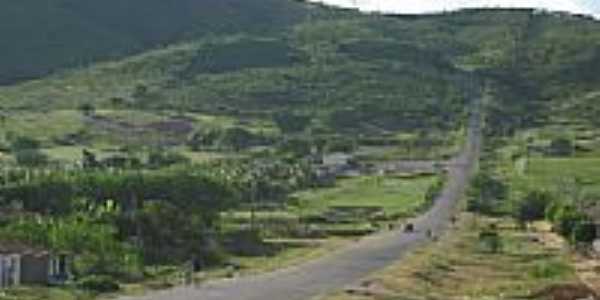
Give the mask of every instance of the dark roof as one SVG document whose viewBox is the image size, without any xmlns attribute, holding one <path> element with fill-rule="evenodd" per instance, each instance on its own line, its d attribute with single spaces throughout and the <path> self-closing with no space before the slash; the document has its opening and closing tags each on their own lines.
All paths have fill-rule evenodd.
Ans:
<svg viewBox="0 0 600 300">
<path fill-rule="evenodd" d="M 21 242 L 9 241 L 4 240 L 0 240 L 0 254 L 13 254 L 28 255 L 39 256 L 48 255 L 49 251 L 43 249 L 38 247 L 34 247 Z"/>
</svg>

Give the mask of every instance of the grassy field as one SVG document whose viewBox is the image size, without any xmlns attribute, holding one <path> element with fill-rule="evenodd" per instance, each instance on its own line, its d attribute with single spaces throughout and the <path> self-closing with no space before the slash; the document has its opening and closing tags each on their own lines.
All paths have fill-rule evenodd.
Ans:
<svg viewBox="0 0 600 300">
<path fill-rule="evenodd" d="M 279 130 L 272 120 L 253 118 L 238 118 L 227 116 L 188 112 L 183 114 L 169 110 L 100 109 L 94 112 L 93 117 L 85 116 L 81 110 L 51 110 L 43 112 L 27 110 L 11 111 L 2 122 L 3 126 L 0 126 L 0 146 L 7 148 L 16 137 L 28 137 L 39 141 L 43 152 L 53 161 L 61 163 L 71 163 L 81 159 L 83 149 L 93 150 L 100 159 L 111 154 L 124 146 L 132 147 L 138 150 L 147 150 L 166 141 L 171 141 L 170 150 L 187 156 L 192 162 L 200 163 L 217 158 L 240 156 L 234 153 L 203 151 L 192 151 L 184 145 L 191 134 L 211 130 L 224 130 L 234 127 L 240 127 L 253 133 L 265 136 L 276 136 L 280 134 Z M 186 132 L 180 133 L 171 131 L 168 126 L 183 126 Z M 5 153 L 6 158 L 10 157 L 10 153 Z"/>
<path fill-rule="evenodd" d="M 42 141 L 48 143 L 52 137 L 62 136 L 62 135 L 76 132 L 84 128 L 84 122 L 80 112 L 73 110 L 55 110 L 46 112 L 22 111 L 15 111 L 8 114 L 2 124 L 0 131 L 0 136 L 6 134 L 20 136 L 28 136 Z"/>
<path fill-rule="evenodd" d="M 315 217 L 323 217 L 330 213 L 331 208 L 346 207 L 370 207 L 381 208 L 385 216 L 392 222 L 400 218 L 412 217 L 420 212 L 426 207 L 427 203 L 425 195 L 430 188 L 440 180 L 435 176 L 421 176 L 413 178 L 363 176 L 354 178 L 339 179 L 334 187 L 305 190 L 292 194 L 289 206 L 285 209 L 263 211 L 259 210 L 254 213 L 254 219 L 260 228 L 264 228 L 268 237 L 287 239 L 296 234 L 307 228 L 335 236 L 348 234 L 358 236 L 370 233 L 377 230 L 372 222 L 372 216 L 361 215 L 340 217 L 343 222 L 306 221 L 309 223 L 303 223 L 303 218 L 308 216 Z M 250 224 L 252 213 L 247 211 L 239 210 L 222 213 L 224 229 L 229 230 L 235 230 L 242 226 Z M 297 228 L 290 232 L 290 228 Z"/>
<path fill-rule="evenodd" d="M 504 177 L 511 186 L 514 196 L 519 197 L 520 193 L 534 188 L 556 192 L 560 194 L 565 192 L 565 188 L 570 188 L 569 185 L 575 184 L 587 193 L 596 193 L 600 192 L 600 156 L 593 153 L 586 153 L 583 155 L 577 152 L 573 155 L 568 157 L 555 157 L 536 154 L 524 155 L 523 144 L 516 139 L 509 142 L 509 145 L 498 149 L 498 157 L 496 169 L 502 177 Z"/>
<path fill-rule="evenodd" d="M 537 185 L 550 186 L 558 181 L 562 178 L 577 178 L 587 184 L 591 184 L 596 185 L 600 183 L 600 158 L 532 158 L 527 161 L 526 176 Z"/>
<path fill-rule="evenodd" d="M 319 213 L 333 206 L 375 206 L 382 207 L 387 215 L 411 215 L 420 209 L 425 202 L 425 196 L 428 188 L 438 180 L 436 176 L 427 176 L 412 178 L 382 177 L 371 176 L 343 179 L 338 181 L 335 187 L 329 188 L 309 190 L 300 192 L 294 195 L 305 207 L 306 212 L 313 213 Z"/>
<path fill-rule="evenodd" d="M 569 257 L 556 246 L 532 241 L 531 236 L 536 234 L 518 231 L 511 226 L 509 221 L 480 218 L 475 220 L 473 216 L 466 216 L 458 229 L 434 244 L 411 254 L 394 265 L 363 280 L 366 287 L 363 292 L 370 295 L 351 294 L 344 291 L 325 298 L 329 300 L 371 300 L 375 299 L 446 300 L 468 299 L 481 300 L 511 299 L 515 297 L 527 296 L 551 284 L 564 282 L 577 281 Z M 501 227 L 500 234 L 502 238 L 503 249 L 500 253 L 492 254 L 484 251 L 477 235 L 491 223 L 499 223 Z"/>
<path fill-rule="evenodd" d="M 0 292 L 0 299 L 5 300 L 90 300 L 95 299 L 93 295 L 82 292 L 78 292 L 68 288 L 59 288 L 37 287 L 24 287 L 22 288 L 16 288 Z"/>
</svg>

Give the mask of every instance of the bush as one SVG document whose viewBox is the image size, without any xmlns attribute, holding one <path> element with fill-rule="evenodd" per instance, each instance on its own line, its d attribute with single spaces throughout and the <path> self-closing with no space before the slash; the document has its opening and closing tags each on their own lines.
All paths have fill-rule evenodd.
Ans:
<svg viewBox="0 0 600 300">
<path fill-rule="evenodd" d="M 18 164 L 23 166 L 32 167 L 40 166 L 45 164 L 49 161 L 47 155 L 36 149 L 30 149 L 26 150 L 21 150 L 15 153 L 15 158 Z"/>
<path fill-rule="evenodd" d="M 479 236 L 479 240 L 484 251 L 492 253 L 497 253 L 501 252 L 503 248 L 503 244 L 501 236 L 495 231 L 488 230 L 480 232 Z"/>
<path fill-rule="evenodd" d="M 344 152 L 349 153 L 355 151 L 357 147 L 357 141 L 351 138 L 339 137 L 335 138 L 333 138 L 328 141 L 326 145 L 326 148 L 327 152 Z"/>
<path fill-rule="evenodd" d="M 499 214 L 502 204 L 508 197 L 508 186 L 500 180 L 487 173 L 480 173 L 472 180 L 470 188 L 468 192 L 468 211 L 491 215 L 495 215 Z"/>
<path fill-rule="evenodd" d="M 592 242 L 596 237 L 596 233 L 595 226 L 590 221 L 586 215 L 573 206 L 561 206 L 563 207 L 553 209 L 553 220 L 559 233 L 563 236 L 568 238 L 572 242 Z"/>
<path fill-rule="evenodd" d="M 552 196 L 549 192 L 543 191 L 531 191 L 519 204 L 516 212 L 516 219 L 523 223 L 526 223 L 538 220 L 544 219 L 546 212 L 548 208 L 552 202 Z"/>
<path fill-rule="evenodd" d="M 436 199 L 440 194 L 442 191 L 444 187 L 444 182 L 443 178 L 439 177 L 438 177 L 434 184 L 428 187 L 425 197 L 426 202 L 426 206 L 429 206 L 433 204 Z"/>
<path fill-rule="evenodd" d="M 93 116 L 96 110 L 94 106 L 90 103 L 84 103 L 78 106 L 79 111 L 84 115 L 87 116 Z"/>
<path fill-rule="evenodd" d="M 17 137 L 12 141 L 11 146 L 11 150 L 14 152 L 18 152 L 24 150 L 28 150 L 39 149 L 41 143 L 37 140 L 29 137 L 25 137 L 21 136 L 22 137 Z"/>
<path fill-rule="evenodd" d="M 262 137 L 258 136 L 244 128 L 240 127 L 233 127 L 227 129 L 222 132 L 220 136 L 218 141 L 218 145 L 223 148 L 230 148 L 237 151 L 261 144 Z"/>
<path fill-rule="evenodd" d="M 574 146 L 572 141 L 566 138 L 558 138 L 553 140 L 552 139 L 549 150 L 549 154 L 556 156 L 569 156 L 573 155 L 574 150 Z"/>
<path fill-rule="evenodd" d="M 148 164 L 152 167 L 158 168 L 163 167 L 169 166 L 177 164 L 189 163 L 189 158 L 179 153 L 174 152 L 152 151 L 149 155 L 148 160 Z"/>
<path fill-rule="evenodd" d="M 81 279 L 78 286 L 82 289 L 99 293 L 108 293 L 115 292 L 120 290 L 120 285 L 116 281 L 111 278 L 107 276 L 91 276 Z"/>
<path fill-rule="evenodd" d="M 531 276 L 537 279 L 550 279 L 559 278 L 563 276 L 572 272 L 572 268 L 567 264 L 563 262 L 559 261 L 544 261 L 536 264 L 533 269 L 530 273 Z"/>
<path fill-rule="evenodd" d="M 584 222 L 579 223 L 574 226 L 571 238 L 573 242 L 578 242 L 591 244 L 596 238 L 596 229 L 595 225 L 590 222 Z"/>
<path fill-rule="evenodd" d="M 312 120 L 310 116 L 297 114 L 289 112 L 280 112 L 273 117 L 274 121 L 283 133 L 298 133 L 304 131 L 308 126 Z"/>
</svg>

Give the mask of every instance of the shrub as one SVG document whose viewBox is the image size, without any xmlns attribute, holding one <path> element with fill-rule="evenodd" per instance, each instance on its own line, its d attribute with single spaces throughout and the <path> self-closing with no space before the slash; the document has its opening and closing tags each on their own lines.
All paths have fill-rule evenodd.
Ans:
<svg viewBox="0 0 600 300">
<path fill-rule="evenodd" d="M 472 180 L 468 195 L 468 205 L 467 209 L 471 212 L 476 212 L 491 215 L 495 215 L 499 213 L 502 202 L 508 198 L 508 186 L 500 180 L 487 173 L 480 173 Z"/>
<path fill-rule="evenodd" d="M 219 140 L 219 146 L 225 148 L 231 148 L 236 151 L 237 151 L 256 145 L 258 140 L 256 136 L 251 132 L 243 128 L 239 127 L 233 127 L 227 129 L 221 133 Z"/>
<path fill-rule="evenodd" d="M 586 215 L 581 212 L 576 208 L 572 206 L 562 206 L 562 207 L 554 209 L 553 216 L 553 220 L 560 234 L 570 239 L 571 242 L 592 242 L 596 237 L 596 233 L 595 226 L 590 221 Z"/>
<path fill-rule="evenodd" d="M 327 152 L 345 152 L 347 153 L 355 151 L 357 147 L 357 141 L 351 138 L 340 137 L 336 137 L 329 140 L 326 144 L 326 148 Z"/>
<path fill-rule="evenodd" d="M 492 253 L 497 253 L 501 252 L 503 248 L 503 244 L 501 236 L 495 231 L 488 230 L 480 232 L 479 236 L 479 240 L 482 247 L 484 251 Z"/>
<path fill-rule="evenodd" d="M 310 116 L 291 113 L 292 112 L 280 112 L 273 117 L 274 121 L 281 130 L 282 132 L 287 133 L 296 133 L 304 131 L 308 126 L 312 120 Z"/>
<path fill-rule="evenodd" d="M 435 200 L 440 194 L 442 191 L 444 187 L 444 179 L 440 177 L 438 177 L 435 182 L 435 183 L 428 187 L 425 197 L 426 202 L 426 206 L 429 206 L 433 204 Z"/>
<path fill-rule="evenodd" d="M 114 280 L 108 276 L 97 276 L 95 275 L 93 276 L 86 277 L 79 281 L 79 287 L 82 289 L 99 293 L 108 293 L 115 292 L 120 290 L 120 285 Z"/>
<path fill-rule="evenodd" d="M 591 243 L 597 238 L 596 233 L 596 229 L 595 225 L 589 222 L 583 222 L 578 223 L 574 226 L 571 238 L 573 242 Z"/>
<path fill-rule="evenodd" d="M 537 279 L 550 279 L 559 278 L 571 272 L 572 272 L 572 268 L 567 264 L 563 262 L 559 261 L 545 261 L 537 263 L 534 267 L 530 272 L 531 276 Z"/>
<path fill-rule="evenodd" d="M 38 149 L 40 146 L 40 142 L 37 140 L 29 137 L 19 136 L 21 137 L 17 137 L 12 141 L 11 145 L 11 149 L 13 152 L 17 152 L 23 150 L 27 150 Z"/>
<path fill-rule="evenodd" d="M 86 116 L 93 116 L 96 110 L 95 106 L 94 106 L 90 103 L 84 103 L 80 105 L 79 104 L 78 108 L 81 113 Z"/>
<path fill-rule="evenodd" d="M 40 166 L 45 164 L 49 161 L 47 155 L 40 151 L 36 149 L 29 149 L 27 150 L 21 150 L 15 153 L 15 158 L 18 164 L 23 166 L 32 167 Z"/>
<path fill-rule="evenodd" d="M 189 163 L 189 159 L 185 156 L 179 153 L 174 152 L 152 151 L 148 157 L 148 164 L 152 167 L 159 168 L 181 163 Z"/>
<path fill-rule="evenodd" d="M 552 201 L 552 196 L 549 192 L 543 191 L 531 191 L 518 205 L 515 218 L 523 223 L 527 223 L 533 221 L 544 219 L 546 212 Z"/>
<path fill-rule="evenodd" d="M 574 146 L 572 141 L 566 138 L 558 138 L 553 140 L 552 139 L 549 150 L 549 154 L 557 156 L 570 156 L 573 154 L 574 150 Z"/>
</svg>

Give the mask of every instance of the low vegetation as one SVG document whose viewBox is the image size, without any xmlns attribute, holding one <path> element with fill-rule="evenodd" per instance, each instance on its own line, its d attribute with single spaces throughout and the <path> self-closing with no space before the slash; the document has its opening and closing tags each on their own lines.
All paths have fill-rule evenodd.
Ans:
<svg viewBox="0 0 600 300">
<path fill-rule="evenodd" d="M 518 224 L 504 219 L 485 218 L 474 215 L 464 215 L 460 224 L 438 242 L 409 255 L 400 262 L 370 276 L 357 285 L 348 287 L 345 291 L 327 298 L 333 300 L 402 299 L 523 299 L 534 295 L 545 287 L 566 282 L 577 281 L 569 256 L 562 252 L 560 246 L 546 243 L 543 239 L 535 239 L 536 235 L 543 236 L 548 233 L 527 233 L 520 230 Z M 485 232 L 494 231 L 496 236 L 493 242 Z"/>
</svg>

